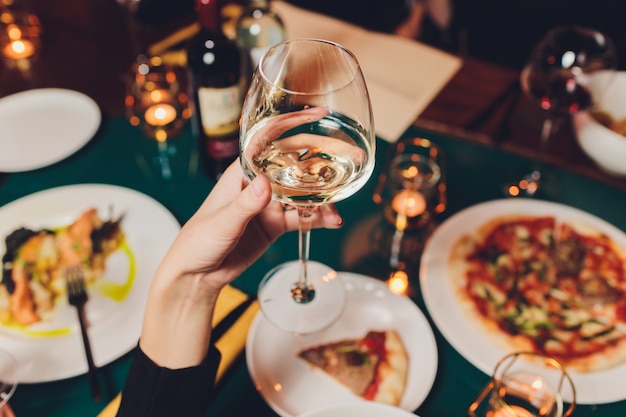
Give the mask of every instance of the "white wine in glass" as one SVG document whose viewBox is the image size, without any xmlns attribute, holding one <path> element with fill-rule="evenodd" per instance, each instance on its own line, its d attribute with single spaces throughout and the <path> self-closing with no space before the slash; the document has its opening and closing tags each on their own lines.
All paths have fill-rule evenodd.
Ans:
<svg viewBox="0 0 626 417">
<path fill-rule="evenodd" d="M 259 175 L 267 176 L 272 186 L 274 199 L 297 209 L 300 220 L 299 243 L 299 261 L 282 264 L 268 273 L 259 286 L 259 299 L 261 308 L 268 320 L 281 329 L 300 334 L 312 333 L 328 327 L 341 315 L 345 301 L 345 288 L 334 270 L 320 263 L 309 261 L 311 217 L 319 206 L 343 200 L 358 191 L 370 178 L 375 163 L 375 135 L 371 105 L 368 92 L 358 61 L 352 53 L 336 43 L 315 39 L 293 39 L 275 45 L 262 57 L 253 77 L 243 108 L 241 123 L 241 161 L 244 172 L 250 180 Z"/>
</svg>

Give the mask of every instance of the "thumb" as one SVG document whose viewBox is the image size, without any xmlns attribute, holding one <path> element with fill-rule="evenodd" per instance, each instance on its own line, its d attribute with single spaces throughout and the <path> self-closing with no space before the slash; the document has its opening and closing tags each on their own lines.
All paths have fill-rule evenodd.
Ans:
<svg viewBox="0 0 626 417">
<path fill-rule="evenodd" d="M 257 176 L 239 195 L 233 202 L 235 206 L 231 219 L 244 225 L 254 217 L 265 209 L 271 201 L 272 193 L 271 187 L 268 180 L 263 176 Z"/>
</svg>

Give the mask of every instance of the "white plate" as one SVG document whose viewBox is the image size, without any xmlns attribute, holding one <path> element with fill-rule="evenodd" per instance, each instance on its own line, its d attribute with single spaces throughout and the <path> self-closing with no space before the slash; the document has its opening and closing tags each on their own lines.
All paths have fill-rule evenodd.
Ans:
<svg viewBox="0 0 626 417">
<path fill-rule="evenodd" d="M 105 273 L 96 283 L 88 288 L 90 297 L 86 307 L 86 316 L 90 326 L 88 330 L 95 364 L 102 366 L 118 358 L 136 346 L 139 337 L 147 295 L 153 275 L 159 263 L 180 229 L 179 223 L 168 210 L 152 198 L 133 190 L 116 186 L 100 184 L 86 184 L 60 187 L 32 194 L 0 207 L 0 230 L 2 255 L 6 252 L 4 238 L 15 229 L 22 226 L 36 229 L 68 225 L 89 207 L 95 207 L 103 218 L 108 218 L 111 208 L 115 217 L 125 214 L 121 224 L 131 256 L 122 251 L 117 251 L 108 258 Z M 14 355 L 19 363 L 17 381 L 23 383 L 34 383 L 63 379 L 88 372 L 76 312 L 64 299 L 56 307 L 53 321 L 45 324 L 37 323 L 29 327 L 29 332 L 0 326 L 0 346 Z M 125 284 L 132 274 L 134 266 L 134 280 L 127 296 L 117 302 L 102 290 L 108 285 Z M 51 331 L 58 331 L 60 335 L 52 336 Z"/>
<path fill-rule="evenodd" d="M 0 172 L 16 172 L 32 170 L 50 165 L 63 159 L 79 150 L 94 136 L 101 122 L 101 113 L 97 104 L 89 97 L 76 91 L 63 89 L 47 88 L 25 91 L 0 98 L 0 168 Z"/>
<path fill-rule="evenodd" d="M 346 404 L 341 405 L 321 408 L 306 412 L 305 412 L 297 417 L 415 417 L 415 414 L 399 408 L 384 404 L 372 402 L 364 402 L 360 403 Z"/>
<path fill-rule="evenodd" d="M 612 238 L 621 246 L 626 248 L 626 234 L 619 229 L 603 220 L 583 211 L 561 204 L 544 201 L 525 199 L 489 201 L 470 207 L 454 215 L 439 226 L 426 245 L 421 262 L 420 282 L 426 306 L 436 325 L 453 347 L 471 363 L 486 374 L 491 375 L 498 360 L 509 352 L 490 342 L 487 335 L 481 336 L 482 329 L 473 321 L 464 315 L 460 304 L 456 298 L 448 274 L 448 259 L 452 246 L 463 233 L 472 233 L 483 223 L 497 216 L 511 214 L 554 215 L 558 222 L 566 220 L 581 220 L 603 232 Z M 577 402 L 581 404 L 598 404 L 626 399 L 626 386 L 623 382 L 626 369 L 626 363 L 607 370 L 589 373 L 581 373 L 571 372 L 577 392 Z"/>
<path fill-rule="evenodd" d="M 407 348 L 409 359 L 409 368 L 407 386 L 399 407 L 405 410 L 412 411 L 418 408 L 430 392 L 436 376 L 438 356 L 434 334 L 421 310 L 408 298 L 391 293 L 384 282 L 373 278 L 341 271 L 338 276 L 344 280 L 347 291 L 347 305 L 341 318 L 327 330 L 314 334 L 297 336 L 277 329 L 265 319 L 261 312 L 257 313 L 247 338 L 246 357 L 251 376 L 261 394 L 274 411 L 284 417 L 293 417 L 304 412 L 321 407 L 365 402 L 321 371 L 312 370 L 309 365 L 297 357 L 297 353 L 304 348 L 341 339 L 362 337 L 370 330 L 381 330 L 391 328 L 397 330 Z"/>
</svg>

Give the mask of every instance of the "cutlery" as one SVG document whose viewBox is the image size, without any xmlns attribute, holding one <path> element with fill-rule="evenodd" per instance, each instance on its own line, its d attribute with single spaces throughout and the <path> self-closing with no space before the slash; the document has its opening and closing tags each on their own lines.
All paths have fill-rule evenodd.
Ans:
<svg viewBox="0 0 626 417">
<path fill-rule="evenodd" d="M 82 338 L 88 366 L 88 374 L 93 400 L 98 403 L 102 398 L 97 373 L 97 369 L 94 363 L 87 331 L 87 325 L 85 319 L 85 305 L 88 300 L 88 296 L 85 283 L 83 271 L 80 266 L 75 266 L 67 269 L 66 274 L 66 284 L 69 304 L 75 307 L 77 311 L 80 325 Z"/>
</svg>

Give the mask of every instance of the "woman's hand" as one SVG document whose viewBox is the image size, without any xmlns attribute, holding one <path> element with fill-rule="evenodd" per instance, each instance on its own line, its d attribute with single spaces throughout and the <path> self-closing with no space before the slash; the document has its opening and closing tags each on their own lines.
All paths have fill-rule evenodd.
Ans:
<svg viewBox="0 0 626 417">
<path fill-rule="evenodd" d="M 16 417 L 14 413 L 8 403 L 5 403 L 4 406 L 0 406 L 0 417 Z"/>
<path fill-rule="evenodd" d="M 281 204 L 271 199 L 272 193 L 268 180 L 260 175 L 250 183 L 245 179 L 238 160 L 227 169 L 199 209 L 183 227 L 158 268 L 149 296 L 140 343 L 143 351 L 159 365 L 176 368 L 196 365 L 202 361 L 208 349 L 213 312 L 219 291 L 247 268 L 284 232 L 298 229 L 298 216 L 296 210 L 285 210 Z M 339 228 L 343 221 L 333 205 L 325 205 L 315 212 L 312 227 Z"/>
</svg>

